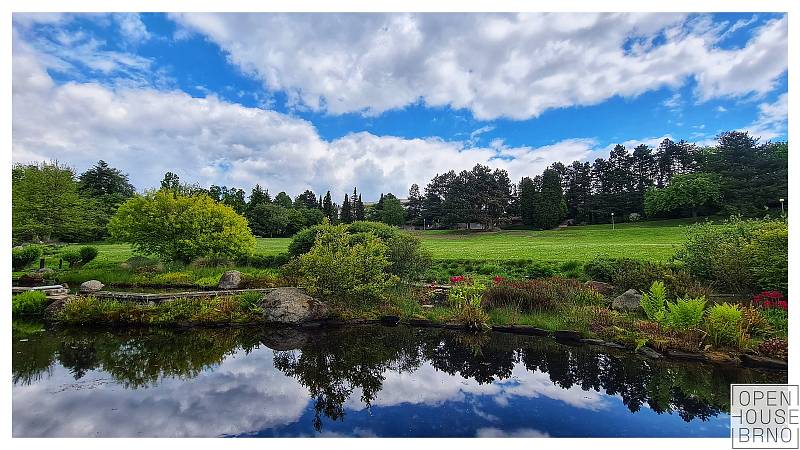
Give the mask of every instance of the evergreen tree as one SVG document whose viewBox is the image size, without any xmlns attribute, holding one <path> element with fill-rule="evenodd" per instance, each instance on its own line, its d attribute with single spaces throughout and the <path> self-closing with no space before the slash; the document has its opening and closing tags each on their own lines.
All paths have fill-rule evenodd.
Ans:
<svg viewBox="0 0 800 450">
<path fill-rule="evenodd" d="M 360 194 L 359 194 L 354 206 L 354 216 L 357 221 L 361 221 L 365 220 L 365 208 Z"/>
<path fill-rule="evenodd" d="M 352 206 L 349 198 L 347 193 L 345 194 L 340 213 L 340 219 L 342 223 L 346 223 L 348 224 L 353 222 Z"/>
<path fill-rule="evenodd" d="M 248 200 L 247 207 L 248 210 L 252 209 L 259 204 L 270 203 L 271 201 L 268 191 L 261 188 L 260 184 L 256 184 L 252 190 Z"/>
<path fill-rule="evenodd" d="M 532 228 L 536 223 L 535 211 L 536 191 L 533 181 L 528 177 L 523 177 L 519 184 L 519 201 L 521 218 L 524 225 Z"/>
<path fill-rule="evenodd" d="M 305 190 L 303 193 L 296 197 L 294 204 L 295 208 L 305 208 L 314 209 L 318 207 L 317 198 L 316 194 L 310 190 Z"/>
<path fill-rule="evenodd" d="M 322 209 L 323 215 L 328 218 L 331 223 L 335 223 L 337 219 L 336 215 L 336 211 L 333 204 L 330 191 L 327 192 L 323 200 Z"/>
<path fill-rule="evenodd" d="M 561 223 L 566 213 L 566 207 L 563 194 L 560 177 L 556 171 L 552 169 L 546 169 L 543 174 L 541 180 L 541 185 L 536 203 L 536 221 L 538 228 L 547 229 L 553 228 Z"/>
<path fill-rule="evenodd" d="M 422 225 L 422 217 L 423 199 L 420 193 L 419 186 L 415 183 L 410 187 L 406 212 L 406 220 L 413 225 Z"/>
<path fill-rule="evenodd" d="M 291 198 L 286 192 L 280 191 L 276 196 L 273 203 L 286 209 L 292 208 L 293 203 Z"/>
</svg>

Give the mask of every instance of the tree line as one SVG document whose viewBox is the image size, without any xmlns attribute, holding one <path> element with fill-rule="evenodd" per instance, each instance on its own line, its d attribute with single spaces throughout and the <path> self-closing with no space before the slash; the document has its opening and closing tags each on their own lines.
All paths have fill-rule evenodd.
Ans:
<svg viewBox="0 0 800 450">
<path fill-rule="evenodd" d="M 525 176 L 516 184 L 510 182 L 507 171 L 478 164 L 470 170 L 438 174 L 426 185 L 423 196 L 417 183 L 410 187 L 406 211 L 408 224 L 429 227 L 451 227 L 457 224 L 481 223 L 488 228 L 517 223 L 528 228 L 553 228 L 567 219 L 575 223 L 609 223 L 613 217 L 619 221 L 637 220 L 643 217 L 679 217 L 715 214 L 757 216 L 781 207 L 780 200 L 788 194 L 788 142 L 768 142 L 761 144 L 746 132 L 731 131 L 720 134 L 714 146 L 702 147 L 682 141 L 664 140 L 655 148 L 642 144 L 629 151 L 624 145 L 615 145 L 608 158 L 597 158 L 594 162 L 575 161 L 568 165 L 556 162 L 535 177 Z"/>
</svg>

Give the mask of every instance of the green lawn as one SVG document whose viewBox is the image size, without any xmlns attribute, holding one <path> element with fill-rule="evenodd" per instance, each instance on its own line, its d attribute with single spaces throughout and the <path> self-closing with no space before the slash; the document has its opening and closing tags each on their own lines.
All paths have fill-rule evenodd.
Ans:
<svg viewBox="0 0 800 450">
<path fill-rule="evenodd" d="M 548 261 L 565 261 L 570 260 L 587 261 L 598 255 L 614 257 L 628 257 L 658 261 L 663 261 L 671 257 L 684 238 L 684 227 L 690 220 L 666 220 L 617 225 L 613 231 L 610 225 L 577 226 L 558 231 L 537 231 L 521 230 L 492 232 L 426 231 L 415 232 L 423 241 L 423 245 L 431 251 L 435 259 L 479 259 L 492 260 L 515 259 L 530 259 Z M 101 244 L 94 244 L 99 250 L 98 258 L 89 265 L 99 267 L 118 264 L 133 255 L 131 247 L 125 244 Z M 256 254 L 276 254 L 286 251 L 291 238 L 258 238 Z M 48 261 L 48 265 L 57 264 L 57 261 Z"/>
</svg>

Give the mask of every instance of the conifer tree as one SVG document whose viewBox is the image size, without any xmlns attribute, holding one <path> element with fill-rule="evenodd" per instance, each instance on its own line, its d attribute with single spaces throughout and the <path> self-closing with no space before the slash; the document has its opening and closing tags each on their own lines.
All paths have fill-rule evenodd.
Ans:
<svg viewBox="0 0 800 450">
<path fill-rule="evenodd" d="M 336 211 L 333 204 L 330 191 L 327 192 L 323 200 L 322 205 L 323 215 L 329 219 L 333 224 L 337 219 L 336 215 Z"/>
<path fill-rule="evenodd" d="M 360 221 L 365 220 L 365 210 L 363 202 L 360 193 L 355 202 L 354 210 L 354 214 L 355 220 Z"/>
<path fill-rule="evenodd" d="M 341 207 L 340 218 L 341 222 L 349 224 L 353 222 L 352 207 L 349 199 L 348 194 L 345 194 L 343 202 Z"/>
</svg>

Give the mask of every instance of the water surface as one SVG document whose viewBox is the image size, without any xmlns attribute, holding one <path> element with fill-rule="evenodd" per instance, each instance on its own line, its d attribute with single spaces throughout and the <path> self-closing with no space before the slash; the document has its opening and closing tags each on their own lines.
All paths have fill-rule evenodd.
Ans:
<svg viewBox="0 0 800 450">
<path fill-rule="evenodd" d="M 668 436 L 729 437 L 729 383 L 786 382 L 786 374 L 712 365 L 647 360 L 632 354 L 588 346 L 570 347 L 545 338 L 497 333 L 474 335 L 450 330 L 368 326 L 306 331 L 257 327 L 178 330 L 152 329 L 105 330 L 72 328 L 47 328 L 39 323 L 15 322 L 13 330 L 13 387 L 12 424 L 14 436 L 373 436 L 412 437 L 420 436 L 645 437 Z"/>
</svg>

